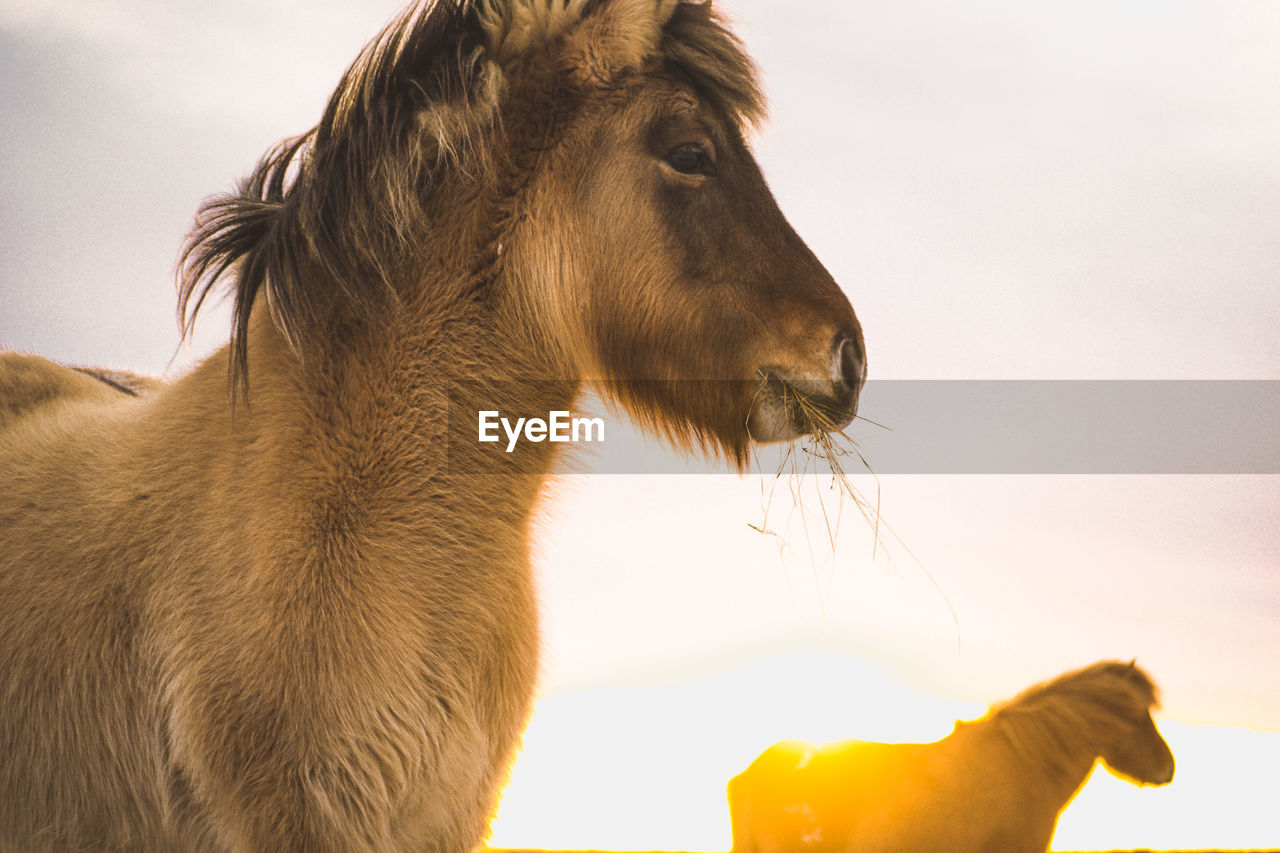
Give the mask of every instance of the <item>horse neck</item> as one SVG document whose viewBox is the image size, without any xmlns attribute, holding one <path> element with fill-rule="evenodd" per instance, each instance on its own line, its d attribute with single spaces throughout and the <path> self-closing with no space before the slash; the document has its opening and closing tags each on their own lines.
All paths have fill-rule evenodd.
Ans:
<svg viewBox="0 0 1280 853">
<path fill-rule="evenodd" d="M 1054 708 L 1036 708 L 1027 710 L 1005 709 L 984 724 L 990 734 L 997 735 L 1015 760 L 1041 779 L 1042 784 L 1037 789 L 1027 785 L 1027 790 L 1042 790 L 1060 807 L 1075 794 L 1088 776 L 1098 756 L 1096 744 L 1092 743 L 1087 732 L 1081 732 L 1078 719 L 1057 714 Z"/>
<path fill-rule="evenodd" d="M 474 413 L 464 421 L 449 416 L 450 394 L 498 388 L 511 410 L 545 412 L 570 408 L 577 382 L 539 383 L 504 381 L 523 365 L 540 365 L 535 343 L 508 312 L 457 295 L 466 288 L 452 280 L 437 299 L 408 302 L 380 323 L 347 321 L 296 353 L 272 324 L 266 303 L 255 306 L 248 333 L 249 397 L 231 409 L 226 377 L 226 349 L 171 387 L 156 426 L 169 429 L 174 440 L 160 446 L 184 445 L 188 470 L 202 471 L 211 490 L 233 479 L 241 504 L 280 519 L 342 517 L 368 525 L 347 535 L 347 541 L 377 541 L 380 549 L 412 553 L 413 547 L 395 548 L 394 537 L 407 537 L 418 548 L 443 526 L 463 535 L 467 527 L 485 528 L 489 552 L 507 551 L 503 564 L 518 565 L 544 474 L 552 466 L 556 444 L 525 444 L 519 471 L 482 471 L 468 460 L 478 449 Z M 193 437 L 207 438 L 202 447 L 191 442 Z M 378 518 L 395 520 L 378 528 Z"/>
</svg>

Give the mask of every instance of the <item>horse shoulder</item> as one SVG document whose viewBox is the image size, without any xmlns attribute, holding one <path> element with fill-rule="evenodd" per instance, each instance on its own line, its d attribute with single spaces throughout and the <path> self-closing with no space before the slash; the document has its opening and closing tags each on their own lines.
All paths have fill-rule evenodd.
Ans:
<svg viewBox="0 0 1280 853">
<path fill-rule="evenodd" d="M 474 803 L 453 801 L 441 791 L 468 795 L 502 779 L 491 780 L 491 734 L 463 683 L 469 674 L 430 672 L 414 662 L 412 654 L 376 654 L 384 650 L 341 619 L 333 622 L 349 646 L 306 637 L 305 626 L 283 627 L 291 642 L 270 639 L 281 629 L 251 624 L 242 619 L 238 627 L 246 639 L 222 639 L 221 648 L 200 645 L 218 640 L 197 631 L 188 648 L 175 651 L 168 666 L 172 680 L 169 727 L 177 766 L 204 783 L 199 798 L 222 835 L 248 848 L 259 843 L 266 849 L 424 849 L 448 837 L 461 850 L 465 840 L 482 831 L 487 812 Z M 306 660 L 307 679 L 296 678 L 300 660 Z"/>
<path fill-rule="evenodd" d="M 938 783 L 935 811 L 939 819 L 939 843 L 946 843 L 952 850 L 979 853 L 1044 853 L 1052 837 L 1057 814 L 1055 806 L 1039 792 L 1040 779 L 1028 778 L 1025 765 L 1010 752 L 1004 739 L 989 727 L 974 725 L 940 742 L 935 773 Z"/>
</svg>

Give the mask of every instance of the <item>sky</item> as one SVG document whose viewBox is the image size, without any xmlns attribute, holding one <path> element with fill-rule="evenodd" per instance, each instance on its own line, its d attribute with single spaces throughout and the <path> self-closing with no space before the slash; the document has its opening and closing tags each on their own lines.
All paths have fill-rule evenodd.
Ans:
<svg viewBox="0 0 1280 853">
<path fill-rule="evenodd" d="M 1280 795 L 1280 476 L 854 476 L 854 485 L 881 509 L 880 540 L 822 477 L 744 478 L 695 466 L 685 476 L 562 476 L 538 525 L 537 560 L 545 649 L 540 702 L 493 832 L 494 845 L 650 849 L 727 849 L 724 782 L 781 737 L 929 740 L 1031 684 L 1103 658 L 1137 659 L 1164 689 L 1159 721 L 1180 763 L 1173 786 L 1139 790 L 1101 774 L 1063 815 L 1057 848 L 1280 846 L 1273 808 Z M 866 333 L 871 379 L 1280 380 L 1280 6 L 1270 2 L 929 2 L 913 0 L 787 4 L 742 0 L 727 5 L 762 71 L 772 115 L 752 144 L 784 212 L 850 297 Z M 207 4 L 106 0 L 89 5 L 0 0 L 0 343 L 65 361 L 177 374 L 226 340 L 226 312 L 203 315 L 192 344 L 178 348 L 172 263 L 201 198 L 229 188 L 274 141 L 313 125 L 342 70 L 399 5 L 261 0 Z M 875 428 L 857 421 L 850 435 L 871 445 Z"/>
</svg>

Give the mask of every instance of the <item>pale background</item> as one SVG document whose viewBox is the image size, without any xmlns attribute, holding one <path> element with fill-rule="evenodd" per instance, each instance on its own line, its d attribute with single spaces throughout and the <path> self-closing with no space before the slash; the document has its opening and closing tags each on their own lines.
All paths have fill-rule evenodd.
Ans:
<svg viewBox="0 0 1280 853">
<path fill-rule="evenodd" d="M 836 512 L 825 481 L 785 479 L 770 503 L 760 478 L 584 476 L 558 486 L 539 540 L 546 654 L 541 702 L 493 835 L 495 846 L 727 849 L 724 782 L 779 737 L 929 739 L 1031 683 L 1101 658 L 1137 658 L 1166 690 L 1161 723 L 1180 763 L 1169 788 L 1142 791 L 1100 776 L 1064 816 L 1056 847 L 1280 846 L 1280 477 L 881 478 L 880 511 L 899 536 L 878 547 L 847 501 L 834 545 L 820 516 Z M 1053 3 L 812 0 L 803 4 L 743 0 L 729 6 L 760 65 L 774 110 L 755 147 L 783 210 L 848 293 L 866 329 L 872 378 L 1280 379 L 1280 4 L 1197 0 Z M 63 360 L 163 372 L 177 349 L 171 265 L 200 199 L 231 186 L 272 142 L 311 126 L 343 69 L 398 3 L 0 0 L 0 343 Z M 209 313 L 170 370 L 178 372 L 226 338 L 226 314 Z"/>
</svg>

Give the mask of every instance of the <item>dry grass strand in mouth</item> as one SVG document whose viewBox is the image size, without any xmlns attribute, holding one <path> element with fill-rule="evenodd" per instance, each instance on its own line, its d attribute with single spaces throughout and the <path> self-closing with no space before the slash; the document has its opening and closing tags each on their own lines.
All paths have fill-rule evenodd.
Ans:
<svg viewBox="0 0 1280 853">
<path fill-rule="evenodd" d="M 764 517 L 760 525 L 748 524 L 758 532 L 775 537 L 785 547 L 784 537 L 768 527 L 768 515 L 778 483 L 786 478 L 794 507 L 799 509 L 812 564 L 816 565 L 807 525 L 807 515 L 803 510 L 800 485 L 806 476 L 822 474 L 823 463 L 829 468 L 832 488 L 838 496 L 834 522 L 820 489 L 816 491 L 830 549 L 833 555 L 836 548 L 836 538 L 846 499 L 851 502 L 873 534 L 872 559 L 876 558 L 886 536 L 904 552 L 923 574 L 945 604 L 955 627 L 957 652 L 962 649 L 958 615 L 947 594 L 919 558 L 881 515 L 881 492 L 879 478 L 861 451 L 857 441 L 838 428 L 824 407 L 782 382 L 781 391 L 784 410 L 799 413 L 805 433 L 788 447 L 771 482 L 764 504 Z M 875 481 L 875 499 L 871 501 L 853 484 L 845 468 L 860 465 Z M 859 415 L 856 419 L 886 430 L 891 428 Z M 756 399 L 769 383 L 767 377 L 762 376 Z"/>
<path fill-rule="evenodd" d="M 873 533 L 873 560 L 877 554 L 881 543 L 880 485 L 877 477 L 875 501 L 868 500 L 854 485 L 846 472 L 846 467 L 855 461 L 874 478 L 875 472 L 862 454 L 856 441 L 840 430 L 828 412 L 810 398 L 782 383 L 781 389 L 783 406 L 786 411 L 798 413 L 804 426 L 804 435 L 789 447 L 774 477 L 774 485 L 787 473 L 794 503 L 800 504 L 799 483 L 803 477 L 822 473 L 821 467 L 824 462 L 830 471 L 833 488 L 840 497 L 834 526 L 820 490 L 818 496 L 829 544 L 834 552 L 836 534 L 846 498 L 850 500 Z M 886 526 L 889 534 L 905 548 L 905 544 Z"/>
</svg>

